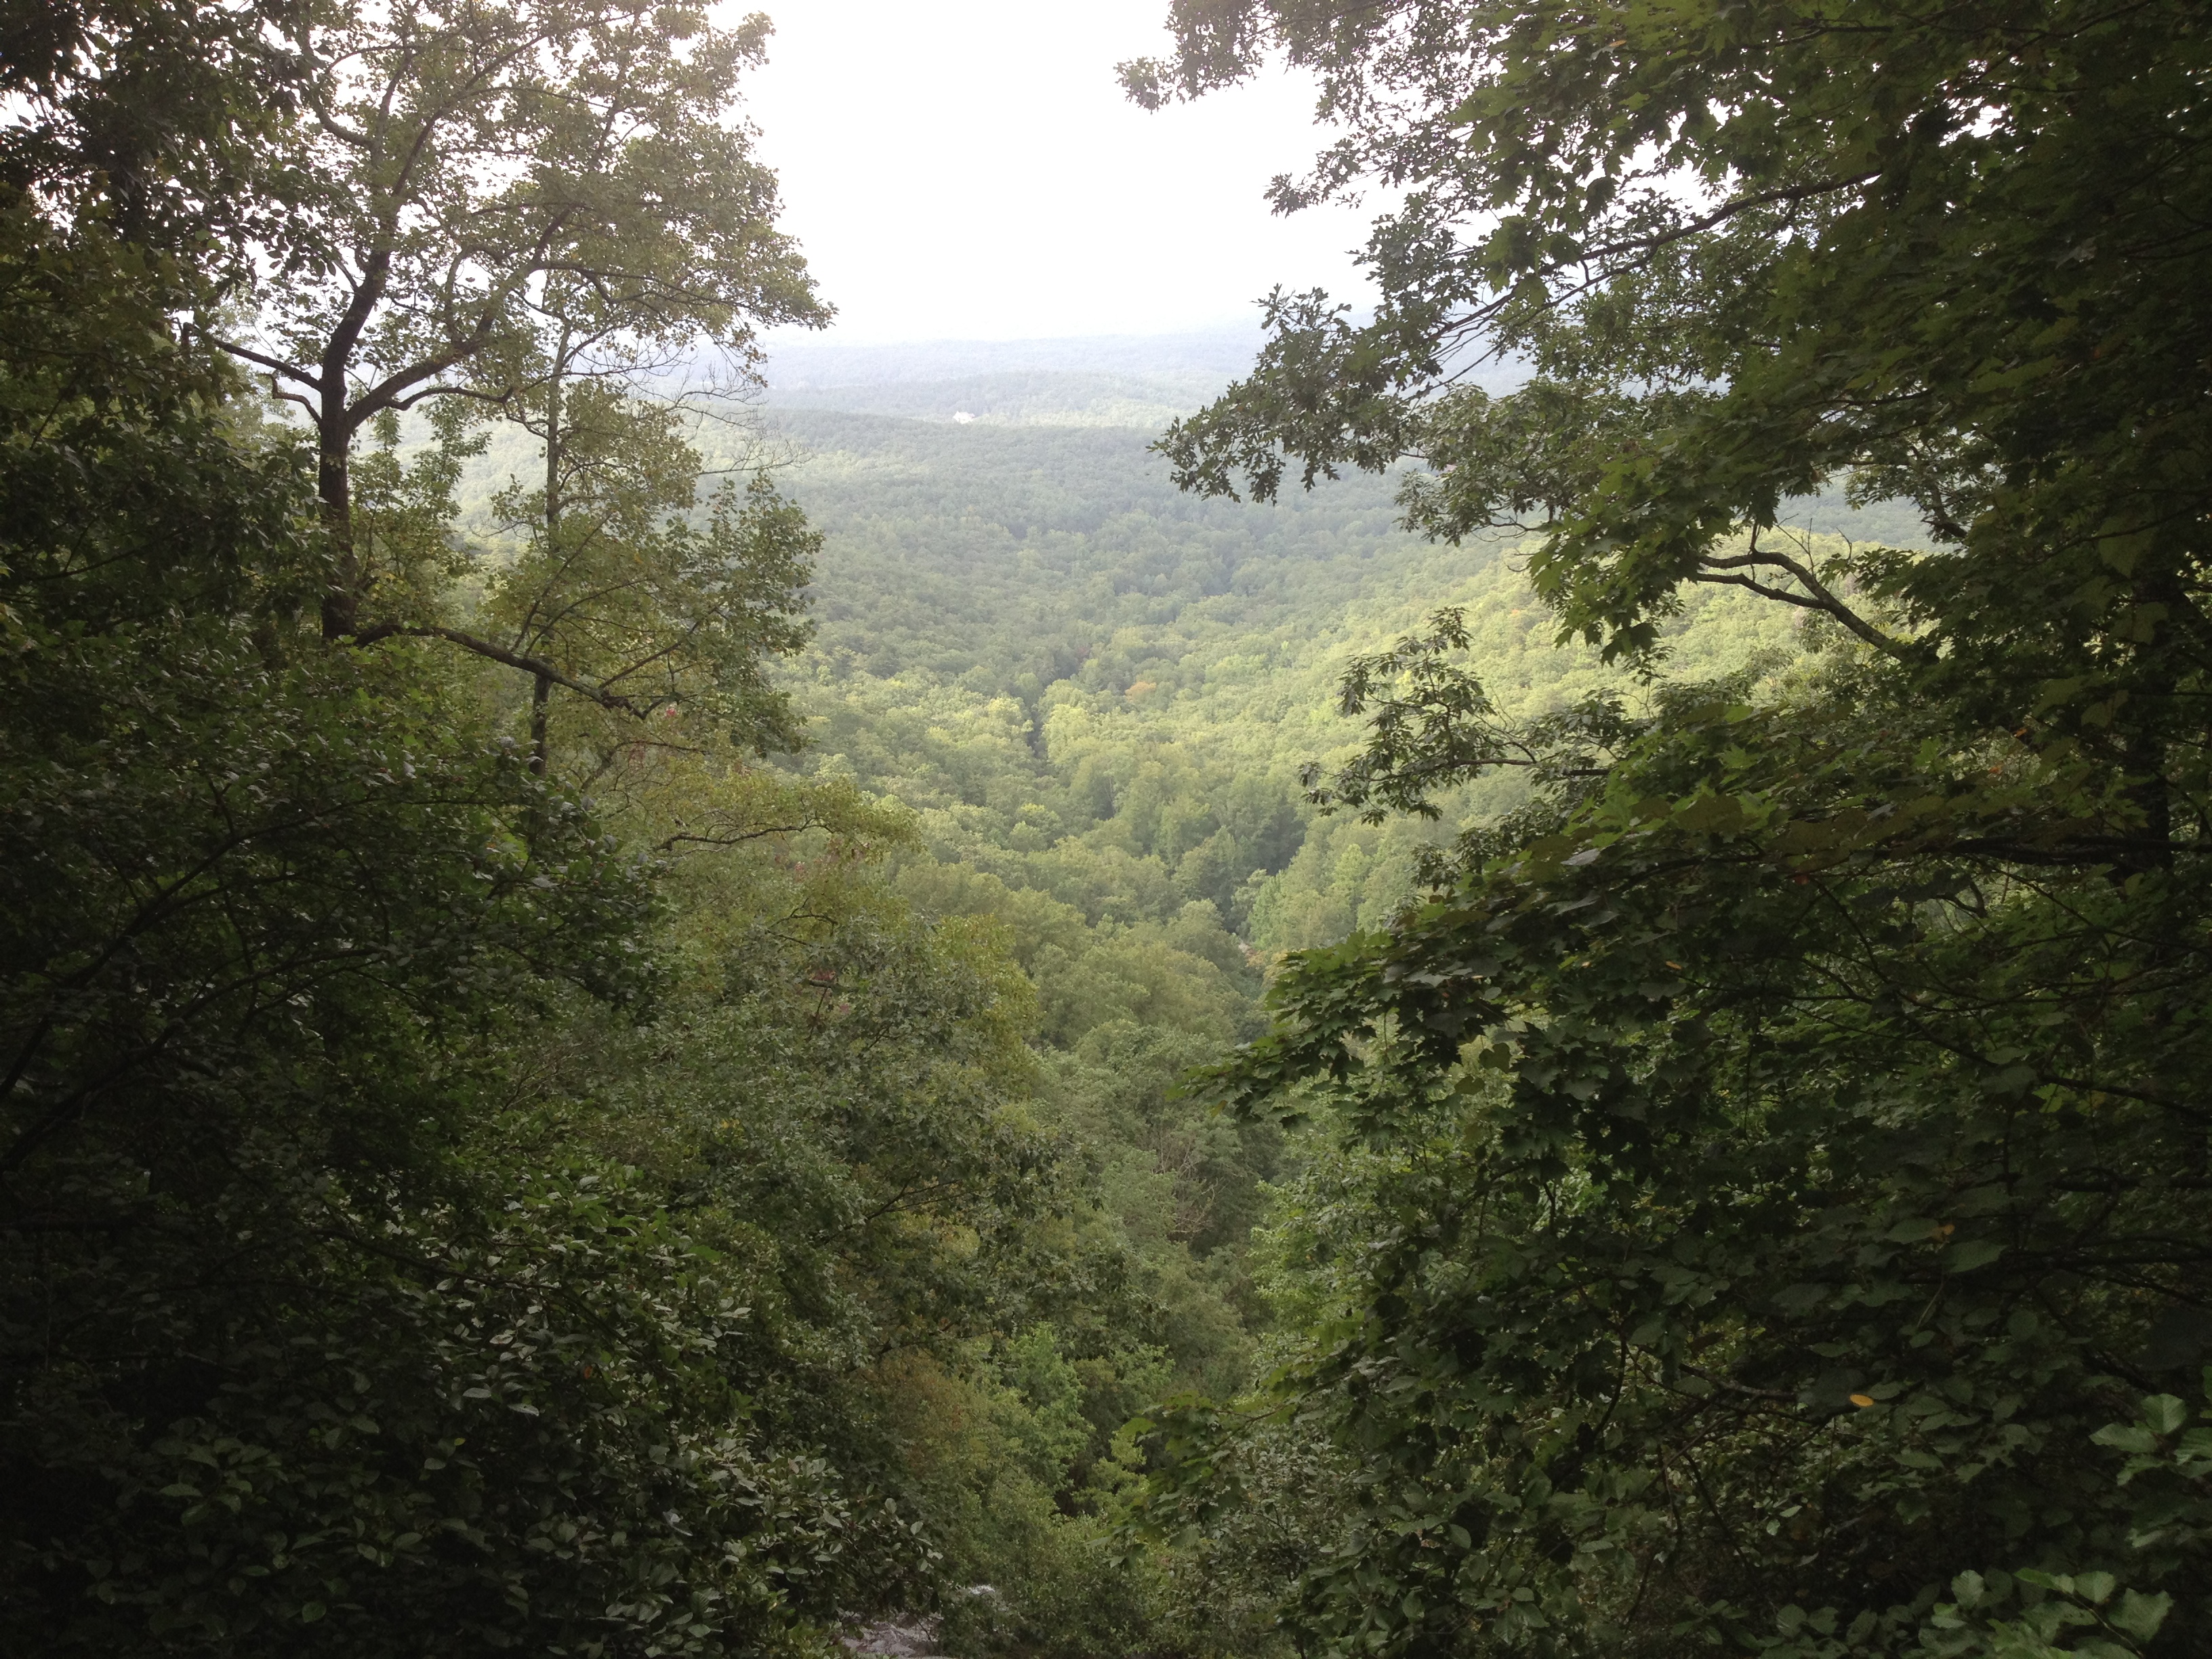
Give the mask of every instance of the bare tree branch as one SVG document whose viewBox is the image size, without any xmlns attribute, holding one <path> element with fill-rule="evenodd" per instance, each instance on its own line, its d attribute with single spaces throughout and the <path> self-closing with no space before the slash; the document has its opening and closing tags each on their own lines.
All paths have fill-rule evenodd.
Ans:
<svg viewBox="0 0 2212 1659">
<path fill-rule="evenodd" d="M 1842 601 L 1807 564 L 1787 555 L 1760 548 L 1754 527 L 1749 551 L 1740 555 L 1700 556 L 1699 567 L 1689 580 L 1707 584 L 1738 586 L 1765 597 L 1831 616 L 1863 641 L 1895 659 L 1904 659 L 1907 644 L 1875 627 Z M 1748 568 L 1779 569 L 1799 582 L 1807 592 L 1802 594 L 1770 586 L 1738 573 Z"/>
<path fill-rule="evenodd" d="M 824 827 L 819 821 L 810 819 L 796 823 L 768 825 L 726 835 L 716 836 L 679 832 L 668 836 L 656 845 L 655 851 L 666 852 L 681 843 L 690 843 L 710 847 L 730 847 L 774 836 L 801 833 L 807 830 Z"/>
<path fill-rule="evenodd" d="M 569 677 L 545 659 L 516 652 L 464 631 L 436 625 L 384 623 L 357 630 L 347 637 L 349 643 L 361 647 L 397 637 L 434 638 L 451 642 L 472 653 L 532 674 L 568 690 L 599 705 L 641 718 L 643 713 L 631 698 Z"/>
<path fill-rule="evenodd" d="M 318 384 L 318 378 L 313 373 L 283 360 L 270 356 L 243 345 L 211 334 L 204 334 L 202 337 L 219 349 L 283 376 L 309 385 Z"/>
</svg>

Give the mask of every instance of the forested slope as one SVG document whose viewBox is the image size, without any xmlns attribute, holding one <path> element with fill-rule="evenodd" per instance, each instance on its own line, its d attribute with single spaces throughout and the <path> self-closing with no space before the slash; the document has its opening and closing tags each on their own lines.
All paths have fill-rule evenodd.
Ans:
<svg viewBox="0 0 2212 1659">
<path fill-rule="evenodd" d="M 772 764 L 799 787 L 853 800 L 866 828 L 844 847 L 777 851 L 805 880 L 838 879 L 820 858 L 861 854 L 888 896 L 1018 971 L 1026 995 L 1035 1121 L 1071 1153 L 1069 1258 L 1090 1294 L 1043 1296 L 1036 1316 L 972 1344 L 964 1376 L 902 1376 L 933 1418 L 970 1425 L 945 1442 L 921 1423 L 900 1432 L 922 1465 L 948 1572 L 1001 1585 L 1000 1596 L 951 1606 L 957 1640 L 1075 1654 L 1107 1628 L 1115 1644 L 1194 1639 L 1224 1615 L 1152 1563 L 1113 1565 L 1108 1542 L 1144 1455 L 1117 1431 L 1147 1401 L 1194 1389 L 1226 1396 L 1249 1382 L 1279 1316 L 1253 1257 L 1252 1233 L 1304 1157 L 1275 1126 L 1234 1123 L 1182 1091 L 1185 1077 L 1261 1030 L 1261 992 L 1279 954 L 1382 925 L 1413 894 L 1415 856 L 1449 836 L 1411 819 L 1373 825 L 1314 809 L 1298 769 L 1352 753 L 1363 727 L 1334 709 L 1336 679 L 1357 654 L 1384 647 L 1441 605 L 1462 606 L 1483 672 L 1513 713 L 1541 714 L 1608 688 L 1636 701 L 1640 684 L 1585 649 L 1559 648 L 1510 536 L 1438 547 L 1402 529 L 1396 479 L 1352 476 L 1274 505 L 1201 500 L 1176 489 L 1153 447 L 1163 425 L 1220 381 L 1175 340 L 1113 342 L 1103 368 L 1079 341 L 994 368 L 991 348 L 860 355 L 860 384 L 770 387 L 752 410 L 721 408 L 690 426 L 708 472 L 771 463 L 774 479 L 821 539 L 805 595 L 811 638 L 779 670 L 804 745 Z M 1703 594 L 1672 629 L 1679 659 L 1692 673 L 1783 662 L 1797 648 L 1790 618 L 1735 593 Z M 489 570 L 525 555 L 495 508 L 544 463 L 526 434 L 496 429 L 455 471 L 457 520 Z M 1461 811 L 1494 817 L 1523 793 L 1511 778 L 1462 791 Z M 1259 1627 L 1206 1638 L 1241 1647 L 1273 1640 Z"/>
<path fill-rule="evenodd" d="M 1600 685 L 1633 685 L 1585 649 L 1559 648 L 1509 536 L 1440 547 L 1404 532 L 1391 479 L 1352 476 L 1273 504 L 1200 501 L 1174 489 L 1151 446 L 1158 429 L 1116 423 L 1129 400 L 1158 384 L 1060 370 L 934 382 L 893 382 L 805 392 L 848 409 L 790 408 L 798 393 L 771 393 L 771 427 L 802 458 L 785 476 L 828 539 L 811 592 L 817 637 L 799 662 L 802 702 L 816 720 L 803 766 L 842 769 L 919 807 L 945 850 L 1070 898 L 1092 918 L 1135 919 L 1128 893 L 1205 897 L 1261 954 L 1323 941 L 1383 915 L 1406 893 L 1406 850 L 1420 831 L 1317 819 L 1299 798 L 1297 766 L 1342 757 L 1361 729 L 1334 709 L 1335 681 L 1346 661 L 1413 628 L 1438 605 L 1465 608 L 1487 685 L 1516 714 L 1565 706 Z M 1735 593 L 1699 594 L 1669 631 L 1683 671 L 1711 673 L 1791 646 L 1790 618 Z M 1112 884 L 1092 892 L 1066 865 L 1090 850 L 1130 854 Z M 1899 516 L 1828 510 L 1832 520 L 1884 522 Z M 932 411 L 932 419 L 875 413 L 884 404 Z M 993 401 L 1012 380 L 1015 408 Z"/>
</svg>

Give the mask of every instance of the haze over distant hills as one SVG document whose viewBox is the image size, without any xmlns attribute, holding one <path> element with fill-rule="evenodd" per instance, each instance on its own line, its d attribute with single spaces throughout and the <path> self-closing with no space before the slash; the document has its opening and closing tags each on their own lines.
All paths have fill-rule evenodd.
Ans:
<svg viewBox="0 0 2212 1659">
<path fill-rule="evenodd" d="M 1263 337 L 1255 327 L 1227 326 L 1216 330 L 1152 336 L 1116 335 L 996 341 L 943 340 L 872 345 L 845 345 L 801 339 L 771 343 L 765 365 L 768 383 L 774 391 L 951 380 L 985 374 L 1046 372 L 1139 376 L 1202 376 L 1214 385 L 1224 384 L 1249 367 Z"/>
<path fill-rule="evenodd" d="M 1261 342 L 1255 329 L 1226 328 L 1209 332 L 988 342 L 944 341 L 872 346 L 801 343 L 774 347 L 767 362 L 764 404 L 770 409 L 823 409 L 933 421 L 978 420 L 998 424 L 1104 425 L 1155 429 L 1203 404 L 1250 366 Z"/>
<path fill-rule="evenodd" d="M 1256 327 L 1225 325 L 1218 329 L 1160 335 L 1114 335 L 995 341 L 945 340 L 848 346 L 800 339 L 772 343 L 765 362 L 762 407 L 786 436 L 799 436 L 792 422 L 775 420 L 775 411 L 814 410 L 963 424 L 1110 427 L 1158 433 L 1175 419 L 1202 406 L 1250 368 L 1264 338 Z M 1927 532 L 1914 512 L 1901 501 L 1852 508 L 1838 489 L 1788 503 L 1783 522 L 1800 529 L 1905 546 L 1924 545 Z M 1468 377 L 1494 393 L 1508 392 L 1526 376 L 1516 364 L 1483 364 Z"/>
</svg>

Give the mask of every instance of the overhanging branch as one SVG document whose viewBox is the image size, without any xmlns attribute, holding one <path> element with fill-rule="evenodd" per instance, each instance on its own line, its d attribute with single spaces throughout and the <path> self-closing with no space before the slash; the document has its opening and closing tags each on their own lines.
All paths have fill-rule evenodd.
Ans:
<svg viewBox="0 0 2212 1659">
<path fill-rule="evenodd" d="M 278 374 L 311 386 L 318 383 L 317 376 L 307 370 L 285 361 L 270 356 L 239 343 L 210 334 L 202 337 L 219 349 Z"/>
<path fill-rule="evenodd" d="M 1903 659 L 1906 653 L 1905 643 L 1875 627 L 1841 600 L 1806 563 L 1790 556 L 1759 547 L 1754 529 L 1750 550 L 1741 555 L 1704 555 L 1689 580 L 1709 584 L 1737 586 L 1769 599 L 1828 615 L 1867 643 L 1894 659 Z M 1741 573 L 1748 568 L 1778 569 L 1796 580 L 1805 591 L 1801 593 L 1768 585 Z"/>
<path fill-rule="evenodd" d="M 797 834 L 808 830 L 827 827 L 817 821 L 811 819 L 795 823 L 766 825 L 720 835 L 680 832 L 669 836 L 656 845 L 655 851 L 668 852 L 678 845 L 687 843 L 714 848 L 727 848 L 775 836 Z"/>
<path fill-rule="evenodd" d="M 453 643 L 471 653 L 519 670 L 567 689 L 605 708 L 641 718 L 643 714 L 630 697 L 576 679 L 543 659 L 518 652 L 463 631 L 437 625 L 385 623 L 362 629 L 348 636 L 349 643 L 362 647 L 391 638 L 435 638 Z"/>
</svg>

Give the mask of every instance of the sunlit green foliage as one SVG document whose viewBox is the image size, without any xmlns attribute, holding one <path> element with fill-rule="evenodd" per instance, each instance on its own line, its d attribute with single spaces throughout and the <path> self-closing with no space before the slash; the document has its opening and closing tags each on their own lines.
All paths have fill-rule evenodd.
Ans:
<svg viewBox="0 0 2212 1659">
<path fill-rule="evenodd" d="M 1140 433 L 1108 428 L 987 427 L 776 409 L 773 419 L 807 458 L 780 478 L 828 538 L 830 553 L 814 589 L 817 636 L 795 694 L 815 719 L 806 765 L 888 790 L 918 808 L 932 853 L 1076 906 L 1089 921 L 1164 921 L 1200 897 L 1265 957 L 1381 921 L 1408 891 L 1418 831 L 1314 819 L 1302 799 L 1299 766 L 1348 756 L 1359 726 L 1336 711 L 1336 678 L 1353 653 L 1381 647 L 1440 602 L 1463 606 L 1486 686 L 1510 714 L 1536 714 L 1630 682 L 1585 651 L 1553 649 L 1547 613 L 1528 587 L 1510 541 L 1440 550 L 1397 529 L 1389 483 L 1356 479 L 1263 509 L 1180 498 Z M 1733 667 L 1794 639 L 1790 620 L 1739 595 L 1705 593 L 1668 631 L 1683 665 L 1697 672 Z M 1483 786 L 1477 809 L 1510 803 L 1515 791 Z"/>
</svg>

